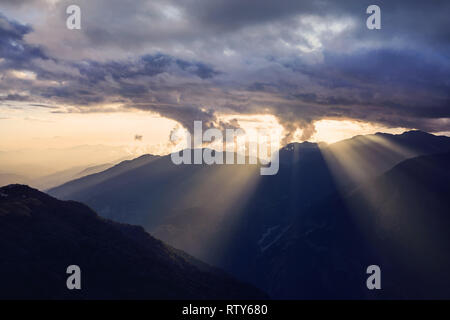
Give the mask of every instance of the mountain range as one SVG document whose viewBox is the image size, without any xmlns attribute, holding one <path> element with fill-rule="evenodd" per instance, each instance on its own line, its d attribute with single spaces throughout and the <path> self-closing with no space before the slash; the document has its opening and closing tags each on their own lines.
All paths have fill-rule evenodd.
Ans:
<svg viewBox="0 0 450 320">
<path fill-rule="evenodd" d="M 372 135 L 358 136 L 329 145 L 305 142 L 288 144 L 280 150 L 280 170 L 275 176 L 260 176 L 259 165 L 174 165 L 169 156 L 144 155 L 136 159 L 122 162 L 106 170 L 71 181 L 48 191 L 50 195 L 62 200 L 73 200 L 83 202 L 104 218 L 127 224 L 140 225 L 154 237 L 207 263 L 219 267 L 243 282 L 250 282 L 276 299 L 321 298 L 325 299 L 426 298 L 450 298 L 450 278 L 445 271 L 450 265 L 447 255 L 449 241 L 447 231 L 449 227 L 449 171 L 450 138 L 417 131 L 411 131 L 396 135 L 380 133 Z M 382 290 L 369 291 L 366 287 L 366 267 L 374 264 L 382 269 Z"/>
<path fill-rule="evenodd" d="M 405 159 L 425 154 L 450 151 L 450 138 L 412 130 L 400 135 L 380 134 L 359 136 L 327 146 L 308 142 L 289 144 L 280 150 L 280 170 L 276 176 L 260 176 L 257 165 L 227 165 L 219 166 L 197 165 L 173 165 L 170 156 L 158 156 L 146 155 L 130 161 L 123 162 L 105 171 L 78 179 L 49 190 L 50 194 L 58 198 L 81 201 L 92 207 L 102 216 L 116 221 L 140 225 L 160 239 L 201 259 L 218 265 L 240 263 L 239 254 L 236 262 L 231 261 L 228 251 L 255 251 L 258 242 L 269 228 L 283 224 L 299 214 L 306 207 L 335 192 L 353 188 L 359 184 L 383 173 Z M 233 243 L 237 243 L 237 248 L 224 249 Z M 245 235 L 245 242 L 237 239 Z M 233 233 L 238 235 L 236 239 L 232 239 Z M 253 248 L 245 248 L 249 244 Z"/>
</svg>

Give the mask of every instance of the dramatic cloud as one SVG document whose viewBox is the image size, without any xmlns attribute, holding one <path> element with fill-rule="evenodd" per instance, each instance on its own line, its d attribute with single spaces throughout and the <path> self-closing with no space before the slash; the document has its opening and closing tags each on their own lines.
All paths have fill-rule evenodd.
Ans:
<svg viewBox="0 0 450 320">
<path fill-rule="evenodd" d="M 31 27 L 9 20 L 0 13 L 0 55 L 2 62 L 0 65 L 1 70 L 12 68 L 25 68 L 30 67 L 29 61 L 36 58 L 47 59 L 46 55 L 43 52 L 38 46 L 28 44 L 24 39 L 24 36 L 32 31 Z"/>
<path fill-rule="evenodd" d="M 76 3 L 82 8 L 82 30 L 68 30 L 65 26 L 65 9 L 70 1 L 3 1 L 0 10 L 9 15 L 0 15 L 0 101 L 28 101 L 35 105 L 59 106 L 51 112 L 110 112 L 137 109 L 150 111 L 175 120 L 190 131 L 194 120 L 202 120 L 206 127 L 236 127 L 237 123 L 222 123 L 217 114 L 270 114 L 276 116 L 286 131 L 285 143 L 292 138 L 297 129 L 302 129 L 302 139 L 308 139 L 315 131 L 314 122 L 323 119 L 354 119 L 396 127 L 416 128 L 431 131 L 449 131 L 450 105 L 450 3 L 446 1 L 378 1 L 382 11 L 382 30 L 368 30 L 365 26 L 367 1 L 305 1 L 293 0 L 279 1 L 259 0 L 181 1 L 81 0 Z M 30 7 L 40 8 L 40 15 L 29 15 Z"/>
</svg>

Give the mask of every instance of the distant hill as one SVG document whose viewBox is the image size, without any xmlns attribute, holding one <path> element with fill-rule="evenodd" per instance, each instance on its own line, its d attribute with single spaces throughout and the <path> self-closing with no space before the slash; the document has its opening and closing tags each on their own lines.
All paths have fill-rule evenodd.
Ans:
<svg viewBox="0 0 450 320">
<path fill-rule="evenodd" d="M 239 282 L 217 269 L 211 267 L 178 250 L 172 248 L 150 236 L 140 227 L 116 223 L 99 217 L 88 207 L 78 202 L 58 200 L 36 190 L 22 185 L 10 185 L 0 189 L 0 250 L 2 257 L 0 264 L 0 299 L 263 299 L 267 297 L 264 293 L 250 286 Z M 66 288 L 66 267 L 73 264 L 79 265 L 82 272 L 82 289 L 78 291 L 71 291 Z"/>
<path fill-rule="evenodd" d="M 76 167 L 65 170 L 59 171 L 55 173 L 41 177 L 33 179 L 29 184 L 33 187 L 37 188 L 41 190 L 46 190 L 54 187 L 66 182 L 106 170 L 115 164 L 110 163 L 106 163 L 108 164 L 103 164 L 86 167 L 84 166 L 80 167 Z"/>
<path fill-rule="evenodd" d="M 2 172 L 15 173 L 24 176 L 32 178 L 49 175 L 59 171 L 63 171 L 71 168 L 80 167 L 85 168 L 93 165 L 113 162 L 117 163 L 118 160 L 123 160 L 131 158 L 126 146 L 89 145 L 80 145 L 78 146 L 63 148 L 52 148 L 40 149 L 32 148 L 17 150 L 11 150 L 0 152 L 0 166 Z"/>
<path fill-rule="evenodd" d="M 115 165 L 112 163 L 106 163 L 104 164 L 96 165 L 86 168 L 82 170 L 77 173 L 75 178 L 78 178 L 93 174 L 104 171 Z"/>
<path fill-rule="evenodd" d="M 0 187 L 12 184 L 25 184 L 41 190 L 46 190 L 62 184 L 69 181 L 106 170 L 114 165 L 113 163 L 107 163 L 88 167 L 84 166 L 74 167 L 56 172 L 51 174 L 39 176 L 39 170 L 32 176 L 24 176 L 12 173 L 0 173 Z"/>
<path fill-rule="evenodd" d="M 3 186 L 15 183 L 28 183 L 32 180 L 31 179 L 17 174 L 5 173 L 0 173 L 0 186 Z"/>
</svg>

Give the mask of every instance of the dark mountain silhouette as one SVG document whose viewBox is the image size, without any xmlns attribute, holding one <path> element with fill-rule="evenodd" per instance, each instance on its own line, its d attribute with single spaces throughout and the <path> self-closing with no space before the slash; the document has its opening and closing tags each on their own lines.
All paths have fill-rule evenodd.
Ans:
<svg viewBox="0 0 450 320">
<path fill-rule="evenodd" d="M 104 171 L 114 166 L 114 164 L 110 163 L 104 163 L 106 164 L 101 164 L 88 167 L 77 173 L 77 174 L 76 178 L 80 178 L 85 176 L 90 175 Z"/>
<path fill-rule="evenodd" d="M 450 138 L 435 136 L 421 131 L 411 131 L 400 135 L 382 134 L 359 136 L 330 145 L 310 143 L 292 143 L 280 150 L 280 170 L 276 176 L 259 176 L 259 166 L 240 165 L 222 166 L 192 165 L 173 165 L 169 156 L 155 158 L 146 156 L 121 164 L 120 174 L 115 174 L 112 168 L 101 173 L 73 181 L 49 191 L 58 198 L 83 201 L 98 211 L 100 215 L 118 221 L 142 225 L 158 238 L 203 260 L 223 268 L 241 279 L 249 279 L 258 285 L 263 276 L 256 271 L 262 263 L 257 259 L 283 236 L 295 220 L 307 214 L 313 205 L 337 194 L 346 194 L 360 184 L 370 181 L 401 162 L 417 156 L 450 151 Z M 280 297 L 285 295 L 264 282 L 262 286 Z"/>
<path fill-rule="evenodd" d="M 265 294 L 249 285 L 238 282 L 219 270 L 209 266 L 176 249 L 170 247 L 148 235 L 141 227 L 116 223 L 99 217 L 88 207 L 78 202 L 58 200 L 36 190 L 22 185 L 10 185 L 0 189 L 0 290 L 0 299 L 177 299 L 257 299 L 266 298 Z M 74 264 L 80 266 L 82 277 L 82 290 L 69 291 L 66 287 L 66 267 Z"/>
<path fill-rule="evenodd" d="M 281 234 L 278 229 L 279 238 L 264 249 L 256 260 L 253 279 L 276 298 L 427 298 L 450 298 L 450 235 L 448 231 L 450 227 L 450 153 L 424 156 L 404 161 L 378 178 L 345 195 L 338 193 L 312 206 L 303 214 L 284 227 L 285 232 Z M 369 291 L 366 287 L 366 267 L 373 264 L 380 265 L 382 273 L 382 291 Z"/>
<path fill-rule="evenodd" d="M 211 262 L 217 264 L 241 278 L 248 279 L 254 277 L 253 269 L 259 267 L 255 257 L 260 254 L 261 250 L 280 237 L 291 222 L 306 213 L 312 205 L 332 195 L 345 193 L 352 190 L 361 183 L 370 181 L 402 161 L 420 155 L 450 151 L 450 137 L 436 136 L 420 131 L 411 131 L 398 135 L 380 133 L 373 135 L 359 136 L 327 146 L 309 143 L 292 143 L 280 150 L 280 169 L 278 175 L 261 177 L 252 195 L 244 208 L 240 211 L 230 212 L 221 227 L 220 247 L 215 249 L 215 252 L 225 252 L 222 256 Z"/>
</svg>

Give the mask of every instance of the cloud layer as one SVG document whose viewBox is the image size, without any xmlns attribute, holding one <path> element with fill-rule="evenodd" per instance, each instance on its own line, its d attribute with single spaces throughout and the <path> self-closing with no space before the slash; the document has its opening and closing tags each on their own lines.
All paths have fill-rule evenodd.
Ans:
<svg viewBox="0 0 450 320">
<path fill-rule="evenodd" d="M 354 119 L 395 127 L 413 128 L 436 132 L 450 130 L 450 20 L 448 16 L 450 5 L 449 1 L 382 1 L 378 4 L 382 10 L 382 30 L 368 30 L 365 26 L 367 3 L 359 1 L 287 1 L 251 0 L 195 1 L 143 1 L 119 0 L 77 1 L 82 10 L 82 30 L 66 30 L 65 25 L 67 1 L 3 1 L 0 8 L 0 66 L 0 104 L 13 100 L 61 107 L 50 112 L 98 112 L 139 109 L 151 111 L 175 120 L 190 130 L 194 120 L 203 120 L 206 126 L 228 126 L 218 120 L 217 114 L 273 114 L 286 129 L 286 142 L 298 128 L 303 130 L 303 138 L 308 139 L 314 131 L 314 122 L 321 119 Z M 29 15 L 31 7 L 40 9 L 38 15 Z"/>
</svg>

